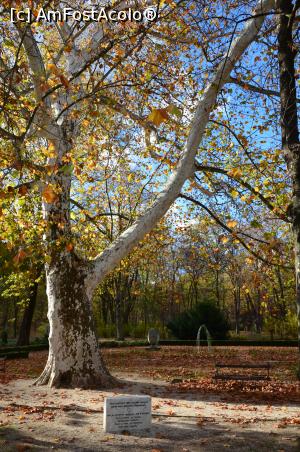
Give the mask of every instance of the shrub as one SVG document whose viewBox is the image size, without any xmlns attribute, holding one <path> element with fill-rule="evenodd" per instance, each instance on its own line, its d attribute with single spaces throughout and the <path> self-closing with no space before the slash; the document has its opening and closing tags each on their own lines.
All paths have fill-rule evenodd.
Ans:
<svg viewBox="0 0 300 452">
<path fill-rule="evenodd" d="M 190 310 L 182 313 L 172 320 L 168 325 L 168 327 L 176 338 L 184 340 L 188 339 L 192 340 L 196 340 L 199 327 L 203 324 L 205 324 L 213 339 L 224 339 L 227 337 L 229 329 L 229 325 L 223 313 L 214 303 L 204 301 L 198 304 Z"/>
<path fill-rule="evenodd" d="M 46 340 L 48 340 L 49 332 L 49 325 L 48 321 L 41 323 L 36 330 L 36 332 L 38 336 L 39 339 L 43 341 Z"/>
<path fill-rule="evenodd" d="M 135 325 L 131 324 L 128 324 L 127 327 L 127 336 L 133 338 L 135 338 L 144 339 L 146 334 L 146 328 L 144 324 L 145 323 L 139 323 Z"/>
<path fill-rule="evenodd" d="M 106 324 L 103 322 L 102 322 L 98 325 L 97 332 L 98 334 L 100 339 L 103 338 L 114 338 L 116 333 L 116 330 L 115 325 L 111 324 Z"/>
</svg>

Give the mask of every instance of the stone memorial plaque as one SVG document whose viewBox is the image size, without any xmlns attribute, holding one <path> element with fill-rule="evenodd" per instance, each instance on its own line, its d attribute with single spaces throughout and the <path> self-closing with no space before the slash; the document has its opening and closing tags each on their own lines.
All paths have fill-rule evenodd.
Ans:
<svg viewBox="0 0 300 452">
<path fill-rule="evenodd" d="M 134 431 L 146 429 L 151 427 L 151 396 L 117 396 L 115 397 L 109 397 L 105 398 L 104 402 L 103 425 L 104 431 L 108 433 L 121 433 L 124 431 Z"/>
</svg>

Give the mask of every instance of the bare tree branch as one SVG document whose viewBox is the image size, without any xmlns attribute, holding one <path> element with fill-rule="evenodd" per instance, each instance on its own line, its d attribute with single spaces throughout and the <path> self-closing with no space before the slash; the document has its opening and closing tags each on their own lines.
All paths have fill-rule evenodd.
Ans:
<svg viewBox="0 0 300 452">
<path fill-rule="evenodd" d="M 180 193 L 179 197 L 188 201 L 192 202 L 200 207 L 208 213 L 215 221 L 218 225 L 231 234 L 232 234 L 235 239 L 239 241 L 244 248 L 251 254 L 258 259 L 266 264 L 274 266 L 278 266 L 289 269 L 292 269 L 292 267 L 282 265 L 277 262 L 268 261 L 252 249 L 249 246 L 242 238 L 238 236 L 238 232 L 234 230 L 227 225 L 210 209 L 205 205 L 199 201 L 187 195 Z"/>
<path fill-rule="evenodd" d="M 223 174 L 230 178 L 239 184 L 243 186 L 248 189 L 251 193 L 258 197 L 268 208 L 269 210 L 274 211 L 275 206 L 270 202 L 268 198 L 264 197 L 261 193 L 257 191 L 247 182 L 239 178 L 236 178 L 230 175 L 227 170 L 225 170 L 221 168 L 204 165 L 201 165 L 199 162 L 195 161 L 195 167 L 196 171 L 201 171 L 206 172 Z M 283 211 L 281 218 L 283 220 L 289 223 L 291 222 Z"/>
<path fill-rule="evenodd" d="M 239 78 L 230 77 L 228 81 L 228 83 L 232 83 L 237 85 L 245 89 L 253 92 L 270 96 L 280 97 L 280 93 L 277 91 L 260 87 L 238 79 Z M 297 99 L 297 103 L 300 103 L 300 99 Z"/>
</svg>

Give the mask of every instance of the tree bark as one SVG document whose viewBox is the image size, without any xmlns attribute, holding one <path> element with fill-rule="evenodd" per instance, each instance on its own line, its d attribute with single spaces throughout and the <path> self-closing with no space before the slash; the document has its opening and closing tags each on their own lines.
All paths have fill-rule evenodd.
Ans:
<svg viewBox="0 0 300 452">
<path fill-rule="evenodd" d="M 279 22 L 278 45 L 278 56 L 280 75 L 281 122 L 282 141 L 282 145 L 288 169 L 292 182 L 292 202 L 289 210 L 292 218 L 292 225 L 294 245 L 296 285 L 296 298 L 298 326 L 299 366 L 300 369 L 300 147 L 297 108 L 296 87 L 295 78 L 295 63 L 296 49 L 293 40 L 293 19 L 296 9 L 300 7 L 300 2 L 297 0 L 295 7 L 291 0 L 280 0 L 279 5 L 280 17 Z"/>
<path fill-rule="evenodd" d="M 54 264 L 48 265 L 46 270 L 48 305 L 48 317 L 50 325 L 49 342 L 49 354 L 46 366 L 41 376 L 37 379 L 36 384 L 47 384 L 54 387 L 75 387 L 88 388 L 104 387 L 113 381 L 102 360 L 99 348 L 98 340 L 95 330 L 90 302 L 87 296 L 84 280 L 86 268 L 73 254 L 65 254 Z"/>
<path fill-rule="evenodd" d="M 29 301 L 24 310 L 23 316 L 20 328 L 17 342 L 17 346 L 22 346 L 29 345 L 30 339 L 30 334 L 32 322 L 33 317 L 36 304 L 38 289 L 38 283 L 35 281 L 30 293 Z"/>
</svg>

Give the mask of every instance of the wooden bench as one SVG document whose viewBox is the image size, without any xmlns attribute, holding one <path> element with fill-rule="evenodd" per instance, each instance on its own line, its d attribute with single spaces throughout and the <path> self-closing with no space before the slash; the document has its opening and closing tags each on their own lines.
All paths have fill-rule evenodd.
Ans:
<svg viewBox="0 0 300 452">
<path fill-rule="evenodd" d="M 271 367 L 269 361 L 268 363 L 254 364 L 230 364 L 216 363 L 215 368 L 216 366 L 215 372 L 214 379 L 225 380 L 270 380 L 270 369 Z M 265 371 L 262 373 L 249 374 L 245 373 L 236 373 L 220 372 L 221 369 L 235 369 L 239 370 L 244 369 L 244 370 L 255 369 Z"/>
</svg>

